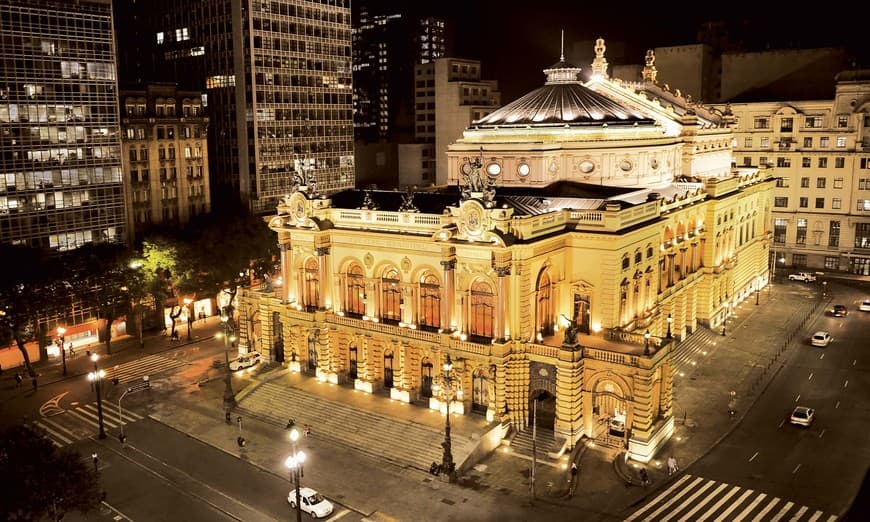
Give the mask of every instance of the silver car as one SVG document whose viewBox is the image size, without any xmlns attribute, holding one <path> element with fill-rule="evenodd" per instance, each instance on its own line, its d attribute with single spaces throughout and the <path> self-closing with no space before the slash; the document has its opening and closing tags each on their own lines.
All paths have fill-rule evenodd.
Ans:
<svg viewBox="0 0 870 522">
<path fill-rule="evenodd" d="M 811 425 L 814 419 L 814 409 L 802 406 L 797 406 L 793 411 L 788 421 L 792 424 L 808 427 Z"/>
</svg>

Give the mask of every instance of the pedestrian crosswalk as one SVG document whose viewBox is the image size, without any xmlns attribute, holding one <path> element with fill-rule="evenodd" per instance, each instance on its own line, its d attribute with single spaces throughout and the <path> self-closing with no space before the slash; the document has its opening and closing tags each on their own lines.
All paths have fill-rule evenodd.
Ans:
<svg viewBox="0 0 870 522">
<path fill-rule="evenodd" d="M 708 520 L 712 522 L 777 522 L 784 520 L 795 522 L 832 522 L 838 518 L 834 515 L 826 514 L 818 510 L 747 488 L 707 479 L 697 476 L 686 474 L 661 493 L 626 518 L 626 522 L 638 521 L 647 522 L 699 522 Z"/>
<path fill-rule="evenodd" d="M 44 416 L 31 422 L 32 426 L 49 438 L 55 446 L 60 447 L 66 446 L 99 433 L 99 414 L 97 402 L 93 402 L 71 409 L 49 408 L 42 412 Z M 120 433 L 120 427 L 143 419 L 144 417 L 135 412 L 125 408 L 119 409 L 118 404 L 103 400 L 102 404 L 104 429 L 108 432 L 112 430 Z"/>
<path fill-rule="evenodd" d="M 139 381 L 145 376 L 152 376 L 158 373 L 177 368 L 187 365 L 188 363 L 174 359 L 158 354 L 152 354 L 136 360 L 111 367 L 107 367 L 103 368 L 106 374 L 104 380 L 111 381 L 117 378 L 119 383 L 126 383 L 134 381 Z"/>
</svg>

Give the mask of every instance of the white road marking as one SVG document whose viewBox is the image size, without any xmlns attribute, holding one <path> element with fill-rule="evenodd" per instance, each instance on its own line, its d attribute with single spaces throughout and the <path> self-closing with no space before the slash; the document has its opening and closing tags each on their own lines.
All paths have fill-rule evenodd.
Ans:
<svg viewBox="0 0 870 522">
<path fill-rule="evenodd" d="M 332 516 L 330 520 L 336 520 L 341 518 L 351 513 L 351 511 L 347 509 L 344 509 L 333 516 Z"/>
<path fill-rule="evenodd" d="M 707 519 L 710 515 L 714 513 L 732 496 L 742 488 L 738 486 L 734 486 L 728 493 L 715 504 L 705 513 L 697 520 L 700 522 Z"/>
<path fill-rule="evenodd" d="M 824 428 L 819 435 L 819 438 L 822 438 L 826 430 Z"/>
<path fill-rule="evenodd" d="M 844 384 L 844 388 L 846 388 L 848 385 L 849 381 L 847 379 Z"/>
<path fill-rule="evenodd" d="M 812 380 L 814 373 L 810 373 L 808 379 L 808 380 Z"/>
<path fill-rule="evenodd" d="M 852 366 L 855 366 L 857 362 L 857 359 L 853 360 Z"/>
<path fill-rule="evenodd" d="M 802 506 L 799 510 L 790 520 L 794 522 L 798 521 L 808 509 L 806 506 Z"/>
<path fill-rule="evenodd" d="M 798 402 L 801 396 L 802 395 L 798 394 L 795 400 L 795 402 Z"/>
<path fill-rule="evenodd" d="M 785 420 L 783 419 L 779 424 L 778 428 L 779 427 L 781 428 L 784 424 Z"/>
<path fill-rule="evenodd" d="M 680 518 L 678 522 L 687 522 L 698 511 L 708 502 L 712 501 L 720 492 L 729 485 L 725 483 L 722 483 L 709 495 L 703 499 L 691 510 L 682 517 Z M 712 485 L 716 481 L 711 481 L 710 484 Z"/>
<path fill-rule="evenodd" d="M 682 496 L 689 492 L 690 490 L 698 485 L 698 483 L 705 480 L 701 477 L 696 477 L 694 481 L 683 490 L 677 494 L 667 502 L 660 507 L 646 518 L 645 520 L 650 520 L 656 517 L 666 510 L 674 503 L 679 500 Z"/>
<path fill-rule="evenodd" d="M 820 360 L 823 359 L 824 359 L 825 355 L 823 352 L 820 356 Z"/>
<path fill-rule="evenodd" d="M 835 406 L 835 409 L 838 409 L 840 404 L 840 400 L 839 402 L 838 400 Z"/>
<path fill-rule="evenodd" d="M 783 507 L 777 514 L 770 522 L 778 522 L 793 505 L 794 505 L 793 502 L 789 501 Z"/>
<path fill-rule="evenodd" d="M 625 522 L 629 522 L 637 518 L 648 509 L 663 499 L 674 490 L 681 486 L 686 481 L 694 476 L 687 474 L 682 477 L 669 488 L 653 500 L 627 518 Z"/>
<path fill-rule="evenodd" d="M 756 451 L 753 455 L 749 460 L 749 462 L 751 462 L 758 456 L 759 452 Z"/>
<path fill-rule="evenodd" d="M 801 465 L 802 464 L 798 464 L 794 469 L 792 472 L 794 475 L 800 469 Z"/>
<path fill-rule="evenodd" d="M 758 504 L 762 502 L 765 497 L 766 499 L 766 493 L 761 493 L 756 499 L 735 518 L 733 522 L 739 522 L 743 520 L 747 516 L 756 508 Z"/>
<path fill-rule="evenodd" d="M 814 522 L 818 520 L 823 514 L 820 510 L 817 510 L 810 518 L 807 522 Z"/>
<path fill-rule="evenodd" d="M 730 515 L 738 506 L 744 502 L 749 495 L 753 493 L 753 490 L 747 490 L 738 498 L 739 499 L 730 505 L 720 516 L 716 518 L 714 522 L 722 522 L 727 519 Z"/>
<path fill-rule="evenodd" d="M 767 514 L 780 500 L 778 497 L 774 497 L 770 503 L 760 512 L 756 516 L 751 522 L 761 522 Z"/>
</svg>

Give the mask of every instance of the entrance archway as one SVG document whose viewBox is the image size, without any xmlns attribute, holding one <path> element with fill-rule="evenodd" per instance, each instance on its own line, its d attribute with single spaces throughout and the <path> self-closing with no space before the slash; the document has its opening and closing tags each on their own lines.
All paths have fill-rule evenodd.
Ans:
<svg viewBox="0 0 870 522">
<path fill-rule="evenodd" d="M 427 399 L 432 397 L 432 389 L 433 379 L 432 375 L 433 363 L 426 357 L 421 364 L 421 396 Z"/>
<path fill-rule="evenodd" d="M 530 396 L 529 409 L 529 426 L 535 425 L 539 428 L 550 430 L 554 430 L 555 421 L 556 397 L 548 391 L 539 389 L 534 391 Z"/>
<path fill-rule="evenodd" d="M 354 345 L 349 346 L 349 360 L 348 377 L 352 384 L 358 377 L 358 348 Z"/>
<path fill-rule="evenodd" d="M 318 337 L 316 331 L 310 335 L 308 341 L 307 373 L 316 374 L 317 365 L 318 361 L 317 350 Z"/>
</svg>

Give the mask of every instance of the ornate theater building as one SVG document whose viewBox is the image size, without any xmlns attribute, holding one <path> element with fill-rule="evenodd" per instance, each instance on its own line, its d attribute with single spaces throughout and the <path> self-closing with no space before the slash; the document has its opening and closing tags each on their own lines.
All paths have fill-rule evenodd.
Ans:
<svg viewBox="0 0 870 522">
<path fill-rule="evenodd" d="M 767 282 L 773 179 L 766 168 L 732 166 L 732 117 L 695 104 L 656 82 L 653 56 L 648 54 L 643 83 L 626 83 L 608 78 L 603 41 L 598 42 L 591 81 L 580 82 L 580 69 L 561 60 L 545 71 L 545 85 L 477 121 L 447 151 L 450 185 L 416 193 L 348 189 L 327 197 L 318 193 L 313 171 L 297 171 L 295 192 L 284 198 L 270 224 L 281 248 L 281 284 L 245 290 L 239 298 L 240 350 L 258 349 L 268 358 L 323 380 L 442 410 L 445 402 L 435 385 L 449 355 L 457 381 L 451 412 L 485 417 L 521 432 L 532 424 L 552 430 L 555 444 L 566 449 L 583 437 L 602 437 L 610 418 L 625 419 L 623 443 L 633 460 L 648 461 L 673 433 L 673 375 L 670 358 L 674 345 L 701 325 L 718 327 L 733 305 Z"/>
</svg>

